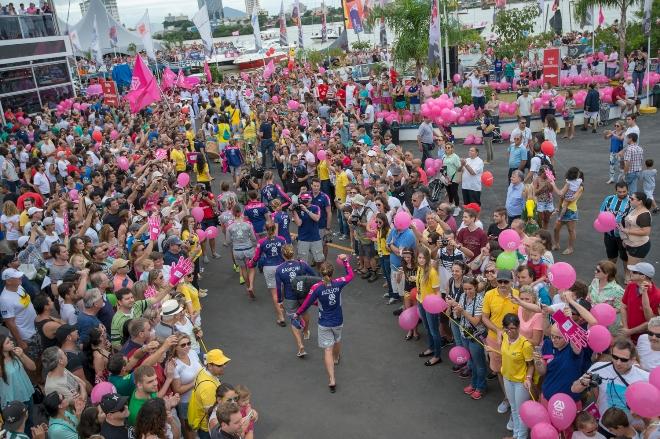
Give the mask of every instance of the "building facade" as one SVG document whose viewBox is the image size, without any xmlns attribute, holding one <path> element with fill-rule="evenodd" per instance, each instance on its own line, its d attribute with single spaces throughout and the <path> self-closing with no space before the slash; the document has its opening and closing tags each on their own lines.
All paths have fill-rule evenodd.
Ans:
<svg viewBox="0 0 660 439">
<path fill-rule="evenodd" d="M 101 0 L 101 1 L 109 13 L 117 22 L 121 23 L 119 16 L 117 4 L 117 0 Z M 85 0 L 79 4 L 82 15 L 84 16 L 88 9 L 89 5 L 89 0 Z"/>
<path fill-rule="evenodd" d="M 46 106 L 53 108 L 62 100 L 74 96 L 73 78 L 68 59 L 73 56 L 69 37 L 60 35 L 55 14 L 0 16 L 0 118 L 4 118 L 4 112 L 10 108 L 15 110 L 20 107 L 27 113 L 36 113 Z"/>
<path fill-rule="evenodd" d="M 245 4 L 246 12 L 249 18 L 251 16 L 254 9 L 256 8 L 257 12 L 259 12 L 261 8 L 259 0 L 245 0 Z"/>
</svg>

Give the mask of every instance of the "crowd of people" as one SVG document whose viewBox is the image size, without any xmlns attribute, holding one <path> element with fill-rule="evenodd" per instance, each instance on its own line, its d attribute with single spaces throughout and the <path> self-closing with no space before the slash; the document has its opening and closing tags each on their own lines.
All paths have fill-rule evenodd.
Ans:
<svg viewBox="0 0 660 439">
<path fill-rule="evenodd" d="M 305 358 L 312 334 L 311 305 L 318 304 L 317 343 L 322 350 L 329 392 L 337 392 L 343 328 L 342 292 L 351 282 L 382 283 L 383 295 L 398 317 L 417 308 L 421 322 L 405 333 L 406 341 L 426 337 L 426 348 L 419 353 L 425 367 L 440 365 L 447 346 L 465 347 L 471 359 L 451 369 L 470 382 L 463 392 L 475 402 L 487 392 L 501 392 L 500 414 L 510 411 L 509 426 L 514 439 L 529 437 L 519 409 L 528 398 L 546 402 L 558 392 L 572 396 L 581 411 L 567 433 L 576 437 L 629 437 L 630 427 L 657 437 L 657 419 L 635 417 L 625 403 L 625 386 L 649 379 L 649 372 L 660 365 L 660 292 L 654 283 L 655 269 L 649 261 L 655 171 L 638 143 L 641 135 L 634 113 L 605 133 L 612 143 L 610 160 L 615 193 L 605 198 L 600 209 L 616 216 L 617 228 L 602 234 L 607 257 L 595 264 L 593 280 L 558 289 L 552 284 L 551 266 L 560 260 L 561 228 L 569 230 L 564 256 L 577 250 L 576 222 L 586 176 L 576 166 L 557 176 L 558 141 L 552 90 L 543 109 L 544 131 L 532 134 L 527 115 L 521 113 L 508 150 L 508 184 L 505 203 L 491 212 L 482 211 L 481 195 L 494 155 L 472 145 L 461 158 L 449 133 L 419 114 L 418 150 L 402 146 L 395 126 L 375 116 L 382 109 L 397 109 L 401 92 L 411 109 L 432 95 L 432 85 L 422 82 L 415 104 L 394 71 L 364 86 L 349 73 L 302 66 L 264 79 L 258 74 L 225 77 L 225 81 L 167 94 L 162 100 L 133 115 L 126 104 L 114 109 L 93 98 L 81 98 L 66 111 L 50 108 L 30 117 L 19 108 L 6 108 L 0 133 L 3 207 L 1 253 L 2 257 L 0 405 L 8 437 L 55 438 L 252 438 L 259 418 L 247 387 L 221 381 L 231 359 L 220 348 L 206 349 L 204 301 L 219 299 L 218 293 L 201 288 L 214 265 L 231 265 L 248 301 L 264 293 L 272 299 L 274 324 L 291 329 L 297 358 Z M 605 302 L 617 311 L 610 348 L 597 353 L 567 337 L 566 321 L 586 330 L 597 321 L 590 309 Z M 477 116 L 485 138 L 493 116 L 484 100 Z M 502 233 L 520 242 L 514 253 L 502 251 Z M 438 313 L 426 308 L 440 296 L 448 308 Z M 329 255 L 330 246 L 346 248 L 334 264 Z M 262 273 L 267 292 L 258 291 L 257 271 Z M 475 83 L 476 98 L 484 89 Z"/>
</svg>

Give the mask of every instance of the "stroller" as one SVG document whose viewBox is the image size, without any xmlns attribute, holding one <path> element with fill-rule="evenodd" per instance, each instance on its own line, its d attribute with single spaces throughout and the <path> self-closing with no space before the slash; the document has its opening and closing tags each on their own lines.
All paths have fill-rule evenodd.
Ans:
<svg viewBox="0 0 660 439">
<path fill-rule="evenodd" d="M 601 101 L 600 103 L 598 119 L 598 126 L 606 126 L 609 122 L 609 115 L 610 105 Z"/>
<path fill-rule="evenodd" d="M 447 196 L 447 188 L 449 184 L 449 178 L 447 175 L 447 167 L 443 166 L 428 184 L 428 188 L 429 192 L 428 200 L 431 207 L 435 209 L 437 206 L 439 204 L 445 200 Z"/>
<path fill-rule="evenodd" d="M 496 125 L 492 132 L 493 136 L 493 143 L 502 143 L 503 141 L 501 134 L 501 130 L 499 125 Z"/>
</svg>

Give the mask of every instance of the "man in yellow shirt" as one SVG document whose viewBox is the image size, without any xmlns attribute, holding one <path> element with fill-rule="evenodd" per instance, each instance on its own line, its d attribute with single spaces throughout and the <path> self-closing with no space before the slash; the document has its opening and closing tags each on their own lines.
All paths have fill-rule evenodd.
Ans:
<svg viewBox="0 0 660 439">
<path fill-rule="evenodd" d="M 191 152 L 195 150 L 194 146 L 195 134 L 190 123 L 186 123 L 185 126 L 185 136 L 188 141 L 189 145 L 187 149 Z"/>
<path fill-rule="evenodd" d="M 186 172 L 186 155 L 181 143 L 177 142 L 174 149 L 170 152 L 170 159 L 175 162 L 175 169 L 177 173 Z"/>
<path fill-rule="evenodd" d="M 224 373 L 224 369 L 230 359 L 224 355 L 223 351 L 219 349 L 214 349 L 207 352 L 206 357 L 206 367 L 200 370 L 197 375 L 188 406 L 188 424 L 195 430 L 201 439 L 210 438 L 208 430 L 208 412 L 216 402 L 216 390 L 221 384 L 219 379 Z"/>
<path fill-rule="evenodd" d="M 507 313 L 517 314 L 518 310 L 518 305 L 511 300 L 511 297 L 519 297 L 519 290 L 512 288 L 513 275 L 511 271 L 507 270 L 498 270 L 496 279 L 498 284 L 497 288 L 487 291 L 484 297 L 482 312 L 482 320 L 484 324 L 488 329 L 488 335 L 486 341 L 486 345 L 494 350 L 489 352 L 489 365 L 492 371 L 498 375 L 498 380 L 504 393 L 504 388 L 503 379 L 501 374 L 502 358 L 500 353 L 503 329 L 502 320 Z M 498 407 L 498 413 L 506 413 L 510 407 L 508 400 L 504 399 Z"/>
</svg>

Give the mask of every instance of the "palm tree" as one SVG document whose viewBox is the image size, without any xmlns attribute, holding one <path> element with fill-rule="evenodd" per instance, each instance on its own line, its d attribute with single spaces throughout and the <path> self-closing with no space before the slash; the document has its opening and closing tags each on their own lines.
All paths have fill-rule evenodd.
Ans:
<svg viewBox="0 0 660 439">
<path fill-rule="evenodd" d="M 620 12 L 618 31 L 619 45 L 618 56 L 622 76 L 624 75 L 623 68 L 623 61 L 625 56 L 627 24 L 627 10 L 632 7 L 641 2 L 641 0 L 577 0 L 574 4 L 574 12 L 575 16 L 579 21 L 583 21 L 586 17 L 589 10 L 594 11 L 597 6 L 608 7 L 619 10 Z M 596 20 L 595 14 L 592 12 L 592 20 Z"/>
</svg>

